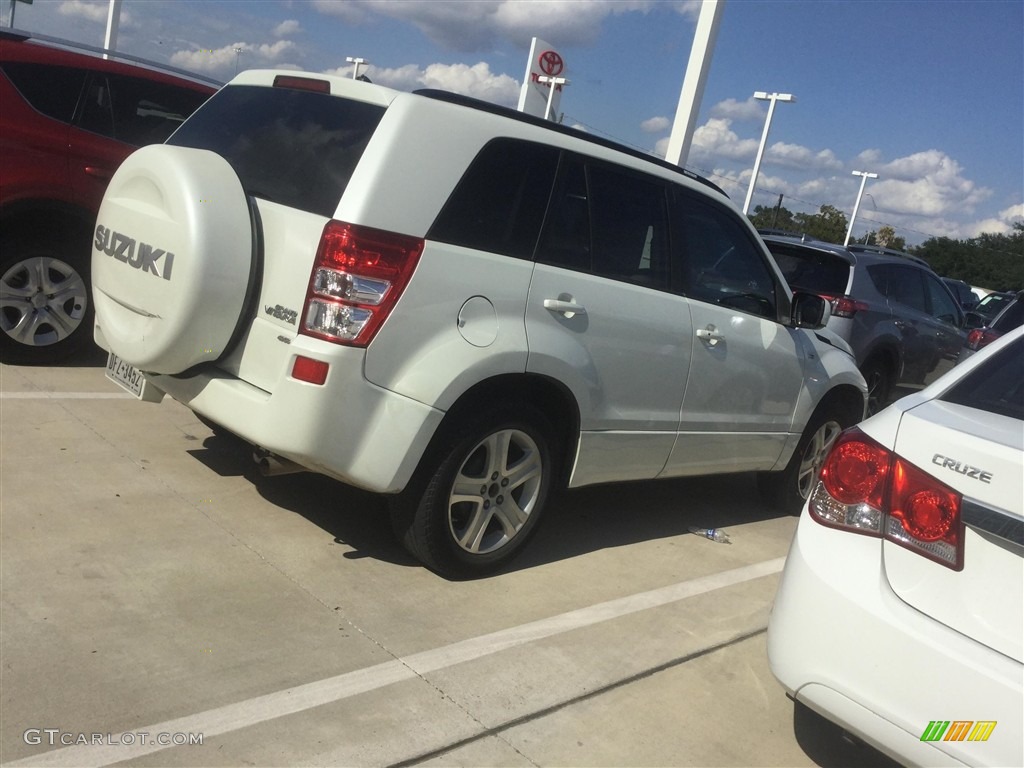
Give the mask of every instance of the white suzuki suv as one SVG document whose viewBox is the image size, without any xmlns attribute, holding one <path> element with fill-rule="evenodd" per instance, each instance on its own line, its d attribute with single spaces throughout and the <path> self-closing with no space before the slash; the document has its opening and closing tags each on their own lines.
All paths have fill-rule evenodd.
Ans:
<svg viewBox="0 0 1024 768">
<path fill-rule="evenodd" d="M 92 253 L 97 342 L 110 353 L 107 372 L 147 401 L 169 394 L 209 422 L 252 443 L 266 472 L 310 470 L 392 498 L 392 523 L 405 546 L 429 567 L 451 578 L 485 574 L 507 562 L 535 531 L 552 487 L 757 470 L 769 495 L 796 510 L 809 492 L 814 471 L 838 432 L 863 418 L 866 388 L 847 346 L 823 330 L 828 308 L 818 296 L 792 294 L 755 231 L 716 186 L 656 158 L 494 105 L 436 91 L 404 93 L 349 79 L 281 71 L 248 71 L 233 79 L 163 144 L 138 150 L 114 174 L 98 216 Z"/>
</svg>

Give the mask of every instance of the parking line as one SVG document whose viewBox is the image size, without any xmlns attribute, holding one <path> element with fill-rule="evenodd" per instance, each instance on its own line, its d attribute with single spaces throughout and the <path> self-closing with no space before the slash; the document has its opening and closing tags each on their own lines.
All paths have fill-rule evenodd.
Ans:
<svg viewBox="0 0 1024 768">
<path fill-rule="evenodd" d="M 786 558 L 777 558 L 601 603 L 343 674 L 120 734 L 104 735 L 103 743 L 73 745 L 6 763 L 10 768 L 25 766 L 88 766 L 98 768 L 174 747 L 156 742 L 157 734 L 203 734 L 204 738 L 223 734 L 334 702 L 542 639 L 561 634 L 781 572 Z M 138 734 L 152 736 L 141 744 Z"/>
<path fill-rule="evenodd" d="M 75 399 L 79 400 L 96 399 L 137 399 L 132 395 L 126 392 L 40 392 L 0 392 L 0 399 L 17 399 L 21 400 L 48 399 Z"/>
</svg>

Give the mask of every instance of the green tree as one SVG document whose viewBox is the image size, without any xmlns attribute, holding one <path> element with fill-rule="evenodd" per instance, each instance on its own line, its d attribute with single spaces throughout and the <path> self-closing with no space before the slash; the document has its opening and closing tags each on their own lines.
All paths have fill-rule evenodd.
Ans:
<svg viewBox="0 0 1024 768">
<path fill-rule="evenodd" d="M 783 206 L 765 206 L 757 205 L 749 218 L 757 229 L 776 229 L 797 232 L 798 228 L 792 212 Z"/>
<path fill-rule="evenodd" d="M 796 213 L 794 218 L 799 230 L 811 237 L 827 242 L 840 244 L 844 241 L 848 224 L 845 214 L 833 206 L 829 205 L 822 205 L 817 214 Z"/>
<path fill-rule="evenodd" d="M 913 254 L 925 258 L 937 273 L 967 282 L 972 285 L 993 290 L 1024 290 L 1024 223 L 1017 222 L 1010 233 L 984 233 L 972 239 L 960 240 L 944 237 L 933 237 L 911 250 Z"/>
<path fill-rule="evenodd" d="M 907 249 L 905 237 L 897 236 L 893 227 L 889 225 L 884 225 L 877 231 L 873 230 L 867 233 L 863 239 L 858 238 L 858 242 L 862 242 L 866 244 L 877 245 L 881 247 L 904 251 Z"/>
</svg>

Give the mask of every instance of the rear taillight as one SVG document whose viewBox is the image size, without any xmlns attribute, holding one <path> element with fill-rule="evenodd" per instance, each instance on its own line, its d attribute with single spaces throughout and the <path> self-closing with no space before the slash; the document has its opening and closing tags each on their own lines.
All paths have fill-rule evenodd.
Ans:
<svg viewBox="0 0 1024 768">
<path fill-rule="evenodd" d="M 855 300 L 848 296 L 840 296 L 838 297 L 829 297 L 831 302 L 832 307 L 831 314 L 838 317 L 851 318 L 859 311 L 867 309 L 867 305 L 863 302 Z"/>
<path fill-rule="evenodd" d="M 313 267 L 303 312 L 302 333 L 341 344 L 364 347 L 369 343 L 394 306 L 409 280 L 418 262 L 424 243 L 421 239 L 331 220 L 325 227 Z"/>
<path fill-rule="evenodd" d="M 1001 336 L 1001 333 L 990 328 L 979 328 L 971 330 L 968 334 L 966 343 L 969 349 L 976 350 L 983 348 Z"/>
<path fill-rule="evenodd" d="M 822 468 L 819 482 L 812 495 L 808 507 L 812 518 L 827 526 L 887 539 L 958 571 L 963 569 L 963 528 L 960 515 L 962 495 L 871 439 L 855 427 L 838 438 Z"/>
</svg>

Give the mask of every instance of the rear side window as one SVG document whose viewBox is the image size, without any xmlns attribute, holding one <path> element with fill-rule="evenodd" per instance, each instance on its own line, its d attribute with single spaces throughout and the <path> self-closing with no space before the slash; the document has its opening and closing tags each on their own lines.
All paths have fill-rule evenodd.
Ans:
<svg viewBox="0 0 1024 768">
<path fill-rule="evenodd" d="M 920 271 L 912 267 L 890 264 L 869 267 L 869 274 L 876 286 L 889 300 L 926 314 L 928 310 L 925 294 L 925 288 Z"/>
<path fill-rule="evenodd" d="M 846 261 L 832 254 L 816 250 L 793 248 L 768 241 L 768 246 L 791 288 L 833 297 L 845 295 L 847 289 L 851 267 Z"/>
<path fill-rule="evenodd" d="M 66 123 L 72 120 L 87 74 L 86 70 L 24 62 L 6 62 L 2 66 L 4 72 L 29 104 L 43 114 Z"/>
<path fill-rule="evenodd" d="M 1024 336 L 992 356 L 943 396 L 942 400 L 1017 419 L 1024 420 Z"/>
<path fill-rule="evenodd" d="M 510 139 L 497 139 L 488 143 L 473 161 L 428 233 L 428 239 L 524 259 L 532 259 L 557 168 L 559 151 L 551 147 Z"/>
<path fill-rule="evenodd" d="M 665 183 L 602 164 L 591 164 L 588 169 L 588 184 L 591 201 L 592 270 L 596 273 L 651 287 L 667 289 L 669 281 L 669 231 Z"/>
<path fill-rule="evenodd" d="M 666 183 L 608 164 L 585 159 L 566 153 L 537 252 L 539 262 L 591 273 L 647 287 L 668 290 L 670 275 L 669 263 L 670 253 Z"/>
<path fill-rule="evenodd" d="M 959 305 L 946 289 L 943 283 L 939 280 L 924 273 L 924 279 L 928 296 L 931 316 L 952 324 L 959 324 L 961 320 L 961 311 Z"/>
<path fill-rule="evenodd" d="M 355 168 L 385 111 L 384 107 L 308 91 L 252 86 L 230 86 L 224 88 L 208 101 L 169 139 L 169 144 L 210 150 L 224 157 L 234 169 L 247 193 L 284 205 L 328 217 L 333 215 Z"/>
<path fill-rule="evenodd" d="M 164 142 L 207 98 L 206 94 L 191 89 L 145 79 L 119 75 L 94 73 L 90 78 L 78 123 L 81 128 L 136 146 Z"/>
</svg>

